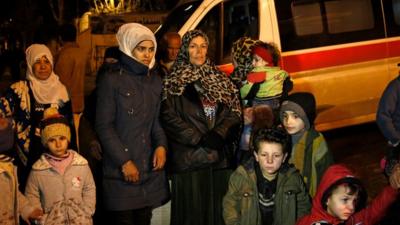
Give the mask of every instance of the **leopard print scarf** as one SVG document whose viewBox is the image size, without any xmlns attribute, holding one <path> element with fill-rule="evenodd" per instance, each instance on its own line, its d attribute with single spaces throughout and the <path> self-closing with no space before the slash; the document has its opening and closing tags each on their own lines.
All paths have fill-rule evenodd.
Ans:
<svg viewBox="0 0 400 225">
<path fill-rule="evenodd" d="M 262 43 L 260 40 L 254 40 L 248 37 L 242 37 L 233 43 L 232 50 L 232 57 L 234 61 L 236 61 L 237 65 L 234 69 L 234 70 L 230 76 L 231 79 L 235 85 L 239 88 L 242 86 L 242 82 L 246 79 L 247 74 L 253 69 L 252 62 L 252 50 L 253 46 L 257 44 Z"/>
<path fill-rule="evenodd" d="M 185 34 L 182 39 L 182 45 L 178 54 L 176 61 L 173 66 L 170 75 L 164 80 L 163 91 L 163 101 L 170 95 L 175 95 L 179 96 L 182 95 L 187 85 L 196 81 L 199 81 L 204 90 L 204 96 L 208 101 L 216 103 L 221 103 L 226 105 L 234 112 L 241 116 L 241 109 L 238 94 L 238 90 L 226 75 L 217 69 L 215 65 L 207 58 L 206 62 L 200 66 L 196 66 L 190 63 L 188 50 L 190 41 L 194 38 L 199 36 L 204 37 L 207 43 L 209 43 L 208 38 L 205 33 L 199 30 L 192 30 Z"/>
</svg>

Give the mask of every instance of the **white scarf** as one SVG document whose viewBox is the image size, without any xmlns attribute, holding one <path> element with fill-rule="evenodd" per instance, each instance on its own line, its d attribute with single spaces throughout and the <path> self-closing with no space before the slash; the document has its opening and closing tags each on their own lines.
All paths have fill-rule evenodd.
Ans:
<svg viewBox="0 0 400 225">
<path fill-rule="evenodd" d="M 139 62 L 141 62 L 132 55 L 133 49 L 141 42 L 147 40 L 152 41 L 154 45 L 154 52 L 156 52 L 157 47 L 157 43 L 154 35 L 152 31 L 148 28 L 140 24 L 136 23 L 129 23 L 121 26 L 116 34 L 116 38 L 118 42 L 120 50 L 127 55 L 132 58 Z M 155 57 L 154 55 L 148 67 L 150 69 L 154 66 L 155 62 Z"/>
<path fill-rule="evenodd" d="M 35 99 L 38 103 L 45 104 L 56 104 L 60 106 L 65 102 L 69 101 L 68 93 L 66 87 L 59 81 L 59 77 L 52 71 L 50 76 L 45 80 L 37 79 L 33 73 L 32 67 L 37 60 L 44 56 L 48 59 L 53 67 L 53 58 L 51 53 L 49 49 L 45 45 L 39 44 L 33 44 L 27 48 L 26 53 L 27 68 L 26 77 L 29 82 L 31 88 Z"/>
</svg>

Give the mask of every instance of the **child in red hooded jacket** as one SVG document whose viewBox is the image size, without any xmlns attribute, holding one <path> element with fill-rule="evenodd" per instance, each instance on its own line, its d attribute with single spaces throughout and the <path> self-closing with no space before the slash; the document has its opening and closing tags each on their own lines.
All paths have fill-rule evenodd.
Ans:
<svg viewBox="0 0 400 225">
<path fill-rule="evenodd" d="M 355 177 L 351 171 L 343 165 L 336 164 L 329 167 L 322 178 L 321 182 L 313 201 L 311 213 L 305 216 L 298 221 L 295 225 L 373 225 L 380 221 L 384 216 L 389 206 L 396 200 L 400 186 L 400 165 L 395 166 L 389 179 L 391 184 L 384 188 L 381 192 L 366 208 L 364 207 L 367 199 L 367 194 L 359 179 Z"/>
</svg>

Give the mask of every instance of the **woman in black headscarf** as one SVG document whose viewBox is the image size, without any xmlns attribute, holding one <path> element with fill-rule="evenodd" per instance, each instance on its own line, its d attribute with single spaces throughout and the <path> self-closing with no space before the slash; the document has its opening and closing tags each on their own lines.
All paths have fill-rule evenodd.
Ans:
<svg viewBox="0 0 400 225">
<path fill-rule="evenodd" d="M 234 147 L 231 145 L 237 138 L 237 128 L 240 123 L 241 112 L 237 89 L 227 76 L 218 70 L 211 61 L 207 58 L 208 38 L 202 31 L 192 30 L 184 35 L 181 48 L 171 73 L 164 81 L 164 90 L 163 103 L 161 112 L 163 125 L 167 135 L 169 144 L 169 167 L 172 174 L 172 201 L 171 224 L 178 225 L 184 224 L 197 225 L 207 225 L 223 224 L 222 213 L 222 197 L 226 193 Z"/>
</svg>

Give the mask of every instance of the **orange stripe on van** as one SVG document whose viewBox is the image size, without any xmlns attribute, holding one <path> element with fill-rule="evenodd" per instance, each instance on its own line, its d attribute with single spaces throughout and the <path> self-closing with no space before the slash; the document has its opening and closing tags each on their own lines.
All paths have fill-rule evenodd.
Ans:
<svg viewBox="0 0 400 225">
<path fill-rule="evenodd" d="M 290 73 L 323 68 L 341 65 L 382 59 L 387 57 L 391 57 L 400 56 L 400 41 L 393 41 L 391 42 L 387 42 L 371 44 L 329 50 L 317 51 L 319 52 L 303 53 L 294 55 L 282 56 L 282 62 L 283 68 Z M 388 48 L 390 50 L 386 53 Z"/>
</svg>

